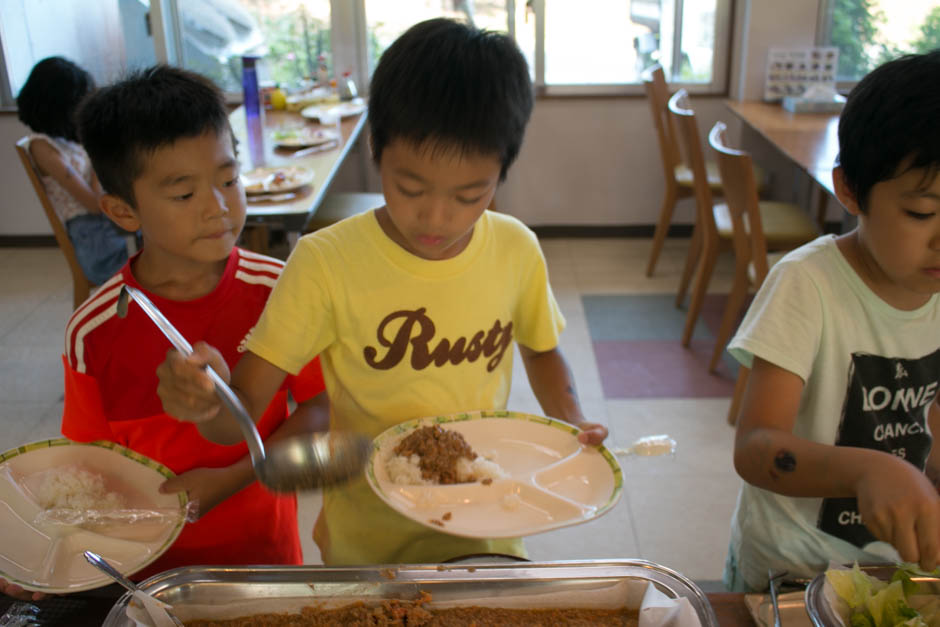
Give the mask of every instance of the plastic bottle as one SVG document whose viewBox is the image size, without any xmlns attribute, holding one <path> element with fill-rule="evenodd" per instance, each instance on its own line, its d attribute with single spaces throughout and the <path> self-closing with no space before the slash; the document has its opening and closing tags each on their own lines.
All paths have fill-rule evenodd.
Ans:
<svg viewBox="0 0 940 627">
<path fill-rule="evenodd" d="M 247 141 L 249 149 L 249 154 L 252 167 L 256 168 L 264 165 L 264 110 L 261 101 L 256 63 L 259 57 L 255 56 L 242 56 L 243 72 L 242 80 L 243 92 L 243 100 L 246 118 Z"/>
<path fill-rule="evenodd" d="M 358 96 L 356 85 L 351 76 L 351 71 L 345 71 L 342 75 L 342 79 L 339 83 L 339 93 L 340 99 L 346 101 L 354 99 Z"/>
</svg>

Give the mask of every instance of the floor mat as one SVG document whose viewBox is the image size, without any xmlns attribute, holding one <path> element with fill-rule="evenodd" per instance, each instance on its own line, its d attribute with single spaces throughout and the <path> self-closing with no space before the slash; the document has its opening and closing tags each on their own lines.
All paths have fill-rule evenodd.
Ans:
<svg viewBox="0 0 940 627">
<path fill-rule="evenodd" d="M 689 348 L 682 347 L 680 341 L 686 315 L 686 308 L 676 308 L 674 294 L 603 294 L 581 296 L 605 397 L 610 398 L 707 398 L 732 396 L 738 364 L 725 352 L 715 375 L 707 370 L 727 296 L 723 294 L 710 294 L 706 296 Z"/>
</svg>

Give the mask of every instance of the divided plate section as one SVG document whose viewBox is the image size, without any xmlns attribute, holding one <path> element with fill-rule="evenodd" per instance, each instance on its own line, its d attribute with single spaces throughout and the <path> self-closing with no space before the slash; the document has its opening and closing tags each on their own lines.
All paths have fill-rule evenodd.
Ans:
<svg viewBox="0 0 940 627">
<path fill-rule="evenodd" d="M 110 583 L 110 579 L 87 563 L 82 554 L 86 549 L 100 554 L 123 573 L 130 574 L 149 564 L 171 545 L 184 525 L 185 494 L 160 494 L 157 487 L 173 473 L 156 462 L 112 443 L 77 444 L 62 438 L 26 445 L 0 455 L 0 527 L 5 531 L 0 537 L 0 575 L 28 589 L 54 593 L 87 590 Z M 45 471 L 72 465 L 102 475 L 107 491 L 121 494 L 126 509 L 180 511 L 175 521 L 96 524 L 87 528 L 71 525 L 35 522 L 41 510 L 38 496 Z"/>
<path fill-rule="evenodd" d="M 605 512 L 615 504 L 622 489 L 622 473 L 614 457 L 604 447 L 585 447 L 577 441 L 577 429 L 559 421 L 513 412 L 477 412 L 409 421 L 388 430 L 377 438 L 367 477 L 374 491 L 395 510 L 417 522 L 450 534 L 478 538 L 496 538 L 524 536 L 588 520 Z M 401 439 L 416 428 L 434 424 L 459 432 L 479 455 L 497 464 L 508 476 L 485 485 L 481 482 L 451 485 L 401 485 L 392 483 L 387 470 L 387 463 Z"/>
</svg>

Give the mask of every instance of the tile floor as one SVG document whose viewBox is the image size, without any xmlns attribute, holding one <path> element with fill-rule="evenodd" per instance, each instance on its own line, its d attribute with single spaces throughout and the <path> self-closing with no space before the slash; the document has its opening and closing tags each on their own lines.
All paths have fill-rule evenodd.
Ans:
<svg viewBox="0 0 940 627">
<path fill-rule="evenodd" d="M 609 425 L 611 446 L 626 446 L 639 436 L 666 432 L 678 441 L 678 453 L 672 458 L 621 458 L 627 478 L 623 497 L 614 509 L 590 523 L 530 537 L 526 542 L 532 560 L 626 557 L 643 558 L 672 567 L 712 589 L 720 579 L 728 537 L 728 525 L 739 483 L 731 463 L 733 430 L 724 422 L 730 395 L 729 374 L 712 378 L 715 388 L 692 398 L 670 393 L 666 385 L 661 396 L 615 398 L 599 371 L 594 342 L 621 322 L 606 318 L 592 307 L 590 329 L 584 303 L 603 295 L 674 295 L 688 240 L 668 240 L 654 278 L 643 276 L 651 241 L 643 239 L 552 239 L 542 240 L 554 291 L 569 324 L 561 343 L 575 376 L 581 401 L 589 417 Z M 60 252 L 54 248 L 0 248 L 0 397 L 0 451 L 30 441 L 59 436 L 63 384 L 60 359 L 64 327 L 71 310 L 71 280 Z M 673 373 L 677 387 L 691 375 L 700 380 L 711 348 L 705 333 Z M 300 523 L 307 563 L 319 563 L 319 554 L 309 535 L 319 505 L 316 493 L 302 498 Z M 541 413 L 518 361 L 509 409 Z M 717 294 L 727 293 L 730 283 L 730 259 L 720 260 L 710 291 Z M 616 350 L 601 340 L 596 346 Z"/>
</svg>

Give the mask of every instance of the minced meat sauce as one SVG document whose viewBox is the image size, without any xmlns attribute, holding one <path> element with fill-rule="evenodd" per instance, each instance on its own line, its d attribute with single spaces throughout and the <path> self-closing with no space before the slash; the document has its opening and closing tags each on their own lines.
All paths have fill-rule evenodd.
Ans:
<svg viewBox="0 0 940 627">
<path fill-rule="evenodd" d="M 438 425 L 429 425 L 417 429 L 403 439 L 394 449 L 394 454 L 406 457 L 418 455 L 423 479 L 439 484 L 458 484 L 457 463 L 459 458 L 464 457 L 471 461 L 478 457 L 460 433 L 445 429 Z"/>
<path fill-rule="evenodd" d="M 311 607 L 304 608 L 300 614 L 262 614 L 224 620 L 195 620 L 186 622 L 186 627 L 289 627 L 355 626 L 486 627 L 525 625 L 535 627 L 553 627 L 558 625 L 581 626 L 609 625 L 637 627 L 639 614 L 633 610 L 586 609 L 578 608 L 536 609 L 508 609 L 477 607 L 465 607 L 434 609 L 422 607 L 431 598 L 426 593 L 423 598 L 416 601 L 389 600 L 373 606 L 357 603 L 342 608 L 326 609 Z"/>
</svg>

